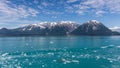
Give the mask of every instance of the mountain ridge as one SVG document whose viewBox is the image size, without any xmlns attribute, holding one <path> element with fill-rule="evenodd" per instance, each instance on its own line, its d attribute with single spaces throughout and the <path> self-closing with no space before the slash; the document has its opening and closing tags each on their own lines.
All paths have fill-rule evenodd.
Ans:
<svg viewBox="0 0 120 68">
<path fill-rule="evenodd" d="M 100 22 L 93 20 L 95 21 L 91 20 L 87 22 L 82 24 L 83 25 L 81 25 L 70 34 L 81 35 L 112 35 L 112 31 L 108 28 L 105 26 Z"/>
<path fill-rule="evenodd" d="M 82 24 L 81 25 L 75 22 L 68 21 L 54 22 L 46 22 L 35 24 L 31 24 L 21 27 L 13 29 L 9 29 L 5 28 L 0 29 L 0 34 L 1 36 L 8 35 L 14 35 L 12 36 L 16 35 L 20 36 L 21 35 L 120 35 L 120 34 L 119 32 L 115 32 L 111 30 L 100 22 L 96 20 L 91 20 L 87 22 Z"/>
</svg>

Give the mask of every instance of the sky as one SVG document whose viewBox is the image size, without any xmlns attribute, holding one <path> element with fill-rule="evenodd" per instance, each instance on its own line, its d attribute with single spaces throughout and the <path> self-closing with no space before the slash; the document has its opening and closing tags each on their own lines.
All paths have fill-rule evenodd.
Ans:
<svg viewBox="0 0 120 68">
<path fill-rule="evenodd" d="M 0 0 L 0 28 L 6 27 L 7 28 L 14 28 L 26 25 L 26 24 L 30 24 L 43 22 L 48 21 L 46 22 L 51 22 L 68 21 L 73 21 L 81 24 L 86 22 L 90 20 L 97 20 L 101 22 L 105 25 L 110 28 L 112 27 L 115 28 L 120 27 L 120 0 Z"/>
</svg>

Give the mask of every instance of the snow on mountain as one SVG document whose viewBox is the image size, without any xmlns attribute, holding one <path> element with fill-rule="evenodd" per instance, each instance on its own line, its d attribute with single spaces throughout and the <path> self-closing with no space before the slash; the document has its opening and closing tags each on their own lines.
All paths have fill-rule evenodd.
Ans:
<svg viewBox="0 0 120 68">
<path fill-rule="evenodd" d="M 102 25 L 103 27 L 102 23 L 98 22 L 100 21 L 95 20 L 91 20 L 86 23 L 83 23 L 89 26 L 87 28 L 88 30 L 91 25 L 92 28 L 91 29 L 95 31 L 96 30 L 100 28 L 98 27 Z"/>
<path fill-rule="evenodd" d="M 95 24 L 100 23 L 99 21 L 95 20 L 91 20 L 86 23 L 91 23 L 91 22 Z"/>
<path fill-rule="evenodd" d="M 82 25 L 79 24 L 71 21 L 67 21 L 53 22 L 41 22 L 37 24 L 32 24 L 21 27 L 14 29 L 5 29 L 7 28 L 0 29 L 0 35 L 120 35 L 120 33 L 119 33 L 115 31 L 119 31 L 120 29 L 120 28 L 117 27 L 111 28 L 111 30 L 105 26 L 100 22 L 95 20 L 91 20 L 87 22 L 82 24 Z"/>
<path fill-rule="evenodd" d="M 37 24 L 33 24 L 27 25 L 23 27 L 18 28 L 19 30 L 23 30 L 23 31 L 27 30 L 31 30 L 36 28 L 43 29 L 47 29 L 45 28 L 51 29 L 52 27 L 59 26 L 64 26 L 69 27 L 73 29 L 77 28 L 79 25 L 77 23 L 70 21 L 63 21 L 59 22 L 42 22 Z"/>
<path fill-rule="evenodd" d="M 101 23 L 99 21 L 93 20 L 91 20 L 79 26 L 78 28 L 71 32 L 72 34 L 77 35 L 111 35 L 112 33 L 113 32 Z"/>
<path fill-rule="evenodd" d="M 69 33 L 75 29 L 80 25 L 76 23 L 71 21 L 62 21 L 60 22 L 43 22 L 36 24 L 32 24 L 28 25 L 18 28 L 14 29 L 14 31 L 16 31 L 22 34 L 38 34 L 47 35 L 45 34 L 50 35 L 65 35 Z"/>
</svg>

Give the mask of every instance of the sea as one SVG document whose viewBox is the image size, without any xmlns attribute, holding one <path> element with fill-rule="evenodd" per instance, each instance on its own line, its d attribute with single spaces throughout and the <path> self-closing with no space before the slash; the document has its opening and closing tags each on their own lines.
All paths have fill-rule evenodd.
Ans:
<svg viewBox="0 0 120 68">
<path fill-rule="evenodd" d="M 26 36 L 28 37 L 22 36 L 13 36 L 9 37 L 0 37 L 0 68 L 120 68 L 120 36 Z"/>
</svg>

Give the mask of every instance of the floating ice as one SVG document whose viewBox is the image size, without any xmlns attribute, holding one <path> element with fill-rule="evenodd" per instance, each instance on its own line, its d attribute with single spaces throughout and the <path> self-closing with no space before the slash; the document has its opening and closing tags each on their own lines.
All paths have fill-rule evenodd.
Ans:
<svg viewBox="0 0 120 68">
<path fill-rule="evenodd" d="M 100 59 L 100 56 L 96 56 L 97 60 Z"/>
<path fill-rule="evenodd" d="M 79 62 L 78 60 L 72 60 L 72 62 L 76 63 L 80 63 Z"/>
<path fill-rule="evenodd" d="M 58 60 L 53 60 L 53 62 L 56 62 Z"/>
<path fill-rule="evenodd" d="M 114 45 L 108 45 L 111 47 L 116 46 Z"/>
<path fill-rule="evenodd" d="M 54 55 L 54 53 L 50 53 L 49 51 L 48 55 Z"/>
<path fill-rule="evenodd" d="M 104 49 L 108 47 L 109 46 L 103 46 L 100 48 Z"/>
<path fill-rule="evenodd" d="M 30 44 L 26 43 L 27 46 Z"/>
<path fill-rule="evenodd" d="M 96 53 L 98 51 L 96 50 L 92 51 Z"/>
<path fill-rule="evenodd" d="M 3 57 L 8 55 L 8 53 L 5 53 L 1 55 L 3 56 Z"/>
<path fill-rule="evenodd" d="M 32 65 L 31 61 L 30 63 L 29 61 L 29 65 Z"/>
<path fill-rule="evenodd" d="M 75 58 L 75 55 L 72 55 L 72 58 Z"/>
<path fill-rule="evenodd" d="M 42 67 L 45 67 L 45 65 L 42 65 Z"/>
<path fill-rule="evenodd" d="M 53 44 L 55 42 L 51 41 L 50 40 L 50 44 Z"/>
<path fill-rule="evenodd" d="M 20 54 L 23 56 L 27 56 L 27 54 L 23 52 Z"/>
<path fill-rule="evenodd" d="M 120 48 L 120 46 L 115 46 L 118 48 Z"/>
<path fill-rule="evenodd" d="M 74 63 L 79 63 L 79 61 L 78 60 L 66 59 L 61 59 L 63 63 L 63 64 Z"/>
</svg>

